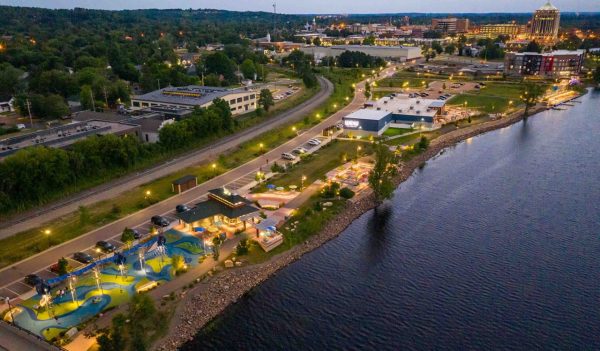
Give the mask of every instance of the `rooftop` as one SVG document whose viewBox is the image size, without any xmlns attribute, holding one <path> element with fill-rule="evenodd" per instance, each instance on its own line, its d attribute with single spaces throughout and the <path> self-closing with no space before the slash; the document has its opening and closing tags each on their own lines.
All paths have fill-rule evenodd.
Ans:
<svg viewBox="0 0 600 351">
<path fill-rule="evenodd" d="M 434 116 L 437 112 L 435 108 L 440 108 L 446 105 L 444 101 L 440 100 L 417 98 L 411 98 L 405 94 L 396 94 L 391 96 L 383 97 L 373 104 L 373 108 L 381 110 L 377 112 L 387 112 L 395 114 L 413 115 L 430 116 L 430 117 Z"/>
<path fill-rule="evenodd" d="M 555 11 L 559 9 L 553 5 L 552 5 L 550 1 L 546 1 L 548 2 L 541 7 L 537 10 L 547 11 L 550 10 Z"/>
<path fill-rule="evenodd" d="M 247 90 L 243 88 L 234 89 L 230 89 L 218 87 L 197 86 L 193 85 L 192 86 L 176 87 L 168 87 L 145 94 L 136 96 L 132 99 L 163 103 L 173 103 L 194 106 L 204 105 L 212 101 L 217 98 L 221 98 L 232 93 L 237 93 L 246 92 Z"/>
<path fill-rule="evenodd" d="M 374 109 L 361 109 L 351 113 L 345 117 L 344 118 L 352 119 L 369 120 L 380 120 L 384 118 L 390 114 L 390 112 L 386 111 L 382 111 Z"/>
</svg>

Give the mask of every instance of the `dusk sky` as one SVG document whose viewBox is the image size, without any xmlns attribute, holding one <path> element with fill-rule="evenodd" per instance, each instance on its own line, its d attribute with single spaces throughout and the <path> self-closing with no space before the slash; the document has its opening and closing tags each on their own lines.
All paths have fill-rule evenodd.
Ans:
<svg viewBox="0 0 600 351">
<path fill-rule="evenodd" d="M 351 0 L 278 0 L 276 5 L 279 13 L 373 13 L 432 12 L 530 12 L 544 4 L 546 0 L 402 0 L 381 0 L 377 1 Z M 29 6 L 55 8 L 71 8 L 76 7 L 109 9 L 113 10 L 122 9 L 157 8 L 213 8 L 233 10 L 272 11 L 273 0 L 203 0 L 199 1 L 181 0 L 39 0 L 0 0 L 0 5 Z M 600 0 L 555 0 L 551 2 L 563 12 L 569 11 L 578 12 L 600 11 Z"/>
</svg>

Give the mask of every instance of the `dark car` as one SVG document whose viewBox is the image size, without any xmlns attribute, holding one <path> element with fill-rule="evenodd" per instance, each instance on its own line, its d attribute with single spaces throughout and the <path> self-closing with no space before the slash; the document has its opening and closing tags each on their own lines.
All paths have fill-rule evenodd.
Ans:
<svg viewBox="0 0 600 351">
<path fill-rule="evenodd" d="M 184 204 L 181 204 L 176 206 L 176 212 L 178 213 L 182 213 L 190 210 L 191 208 L 188 206 Z"/>
<path fill-rule="evenodd" d="M 32 286 L 36 286 L 38 283 L 42 282 L 42 278 L 36 274 L 30 274 L 26 276 L 24 280 L 25 283 Z"/>
<path fill-rule="evenodd" d="M 93 262 L 93 258 L 91 255 L 84 252 L 77 252 L 73 254 L 73 259 L 82 263 L 88 264 L 89 263 Z"/>
<path fill-rule="evenodd" d="M 160 216 L 156 215 L 158 216 L 153 216 L 151 219 L 151 223 L 154 225 L 162 227 L 165 227 L 169 225 L 171 223 L 164 217 Z"/>
<path fill-rule="evenodd" d="M 132 229 L 134 239 L 137 240 L 139 240 L 142 236 L 142 235 L 138 230 L 134 229 Z"/>
<path fill-rule="evenodd" d="M 99 241 L 96 243 L 96 247 L 100 249 L 102 252 L 107 253 L 113 252 L 116 249 L 114 245 L 106 241 Z"/>
</svg>

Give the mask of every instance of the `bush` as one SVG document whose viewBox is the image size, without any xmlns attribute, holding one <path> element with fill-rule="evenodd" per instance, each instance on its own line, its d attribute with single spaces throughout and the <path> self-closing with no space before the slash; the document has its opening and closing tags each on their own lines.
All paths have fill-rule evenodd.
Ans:
<svg viewBox="0 0 600 351">
<path fill-rule="evenodd" d="M 422 136 L 417 146 L 419 150 L 425 150 L 427 149 L 429 145 L 429 141 L 427 137 L 423 136 Z"/>
<path fill-rule="evenodd" d="M 236 255 L 239 256 L 245 255 L 248 254 L 248 240 L 244 238 L 243 240 L 242 238 L 236 247 Z"/>
<path fill-rule="evenodd" d="M 275 173 L 283 173 L 287 170 L 286 169 L 284 166 L 280 165 L 276 162 L 274 162 L 271 167 L 271 171 Z"/>
<path fill-rule="evenodd" d="M 339 193 L 341 197 L 345 199 L 349 199 L 353 197 L 354 197 L 355 193 L 350 189 L 347 187 L 345 187 L 341 189 Z"/>
<path fill-rule="evenodd" d="M 338 191 L 340 188 L 340 184 L 336 182 L 332 182 L 332 183 L 324 187 L 322 191 L 322 197 L 325 198 L 332 198 L 337 196 L 338 195 Z"/>
</svg>

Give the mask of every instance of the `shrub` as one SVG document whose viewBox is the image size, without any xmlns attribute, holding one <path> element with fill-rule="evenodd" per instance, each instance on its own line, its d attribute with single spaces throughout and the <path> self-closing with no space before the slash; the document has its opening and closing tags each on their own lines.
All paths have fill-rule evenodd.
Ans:
<svg viewBox="0 0 600 351">
<path fill-rule="evenodd" d="M 248 254 L 248 241 L 245 237 L 243 240 L 242 238 L 236 247 L 236 255 L 239 256 L 245 255 Z"/>
<path fill-rule="evenodd" d="M 355 193 L 350 189 L 347 187 L 345 187 L 341 189 L 339 193 L 341 197 L 345 199 L 349 199 L 353 197 L 354 197 Z"/>
</svg>

